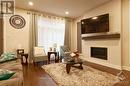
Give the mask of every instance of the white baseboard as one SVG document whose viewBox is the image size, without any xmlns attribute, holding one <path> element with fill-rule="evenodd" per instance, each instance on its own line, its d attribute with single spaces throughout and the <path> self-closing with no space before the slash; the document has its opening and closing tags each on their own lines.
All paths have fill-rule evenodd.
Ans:
<svg viewBox="0 0 130 86">
<path fill-rule="evenodd" d="M 123 70 L 125 70 L 130 71 L 130 67 L 126 66 L 122 66 Z"/>
<path fill-rule="evenodd" d="M 101 62 L 89 59 L 86 59 L 87 61 L 101 65 L 105 66 L 116 69 L 121 70 L 121 66 L 116 65 L 109 63 L 105 62 Z"/>
</svg>

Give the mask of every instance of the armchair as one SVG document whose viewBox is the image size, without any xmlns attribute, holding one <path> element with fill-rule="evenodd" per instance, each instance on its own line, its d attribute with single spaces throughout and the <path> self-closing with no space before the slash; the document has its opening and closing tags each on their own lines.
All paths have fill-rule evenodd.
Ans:
<svg viewBox="0 0 130 86">
<path fill-rule="evenodd" d="M 34 63 L 42 61 L 47 61 L 48 60 L 48 56 L 47 56 L 43 47 L 34 47 L 34 54 L 33 61 Z"/>
<path fill-rule="evenodd" d="M 60 49 L 60 57 L 63 58 L 69 56 L 70 56 L 71 51 L 70 50 L 67 46 L 61 46 Z"/>
</svg>

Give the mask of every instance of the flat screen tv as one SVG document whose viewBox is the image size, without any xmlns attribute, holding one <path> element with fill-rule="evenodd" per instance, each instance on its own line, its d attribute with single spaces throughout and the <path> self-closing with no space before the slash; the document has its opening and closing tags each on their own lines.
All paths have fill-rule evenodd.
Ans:
<svg viewBox="0 0 130 86">
<path fill-rule="evenodd" d="M 95 33 L 108 32 L 109 32 L 109 14 L 103 14 L 105 15 L 101 15 L 94 17 L 81 20 L 81 32 L 82 34 Z"/>
</svg>

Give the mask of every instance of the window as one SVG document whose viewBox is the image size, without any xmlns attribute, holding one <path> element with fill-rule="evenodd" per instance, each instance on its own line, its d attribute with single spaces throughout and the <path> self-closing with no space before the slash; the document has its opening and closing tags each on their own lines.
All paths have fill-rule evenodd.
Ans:
<svg viewBox="0 0 130 86">
<path fill-rule="evenodd" d="M 65 20 L 51 18 L 45 17 L 39 17 L 38 22 L 38 46 L 44 46 L 46 52 L 48 51 L 51 46 L 52 48 L 54 44 L 57 44 L 57 50 L 59 50 L 59 46 L 64 45 L 64 41 L 65 29 Z"/>
</svg>

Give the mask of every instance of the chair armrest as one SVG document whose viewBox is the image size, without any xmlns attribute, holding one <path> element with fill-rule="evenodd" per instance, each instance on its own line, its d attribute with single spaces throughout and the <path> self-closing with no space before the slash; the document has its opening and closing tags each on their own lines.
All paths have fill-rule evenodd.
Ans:
<svg viewBox="0 0 130 86">
<path fill-rule="evenodd" d="M 70 52 L 63 52 L 66 54 L 70 54 Z"/>
</svg>

